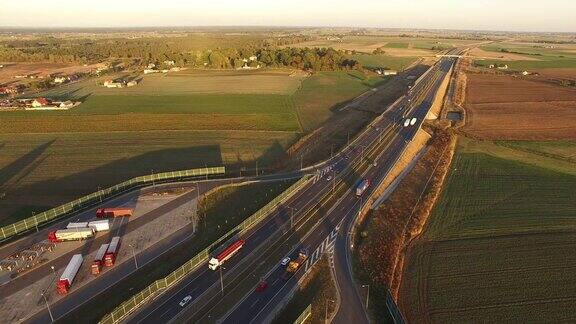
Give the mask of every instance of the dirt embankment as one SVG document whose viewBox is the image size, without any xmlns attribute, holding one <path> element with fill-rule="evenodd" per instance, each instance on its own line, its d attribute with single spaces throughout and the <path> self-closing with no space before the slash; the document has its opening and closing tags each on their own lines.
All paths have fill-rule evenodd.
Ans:
<svg viewBox="0 0 576 324">
<path fill-rule="evenodd" d="M 385 296 L 383 292 L 380 296 L 379 291 L 384 292 L 389 287 L 396 300 L 400 284 L 404 254 L 405 250 L 412 240 L 420 234 L 427 221 L 430 212 L 440 192 L 446 174 L 450 165 L 455 145 L 455 136 L 446 131 L 437 129 L 431 140 L 428 151 L 422 156 L 413 169 L 402 181 L 386 202 L 378 209 L 369 214 L 362 225 L 363 230 L 357 242 L 358 248 L 356 258 L 357 271 L 362 280 L 369 282 L 374 289 L 373 309 L 377 318 L 385 318 Z"/>
</svg>

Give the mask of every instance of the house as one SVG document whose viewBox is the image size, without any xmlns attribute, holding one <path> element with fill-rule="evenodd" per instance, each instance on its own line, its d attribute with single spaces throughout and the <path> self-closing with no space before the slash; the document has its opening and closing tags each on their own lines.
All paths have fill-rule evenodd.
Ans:
<svg viewBox="0 0 576 324">
<path fill-rule="evenodd" d="M 144 74 L 148 74 L 161 72 L 159 70 L 153 69 L 144 69 Z"/>
<path fill-rule="evenodd" d="M 397 75 L 397 71 L 393 70 L 384 70 L 383 73 L 384 76 L 388 76 Z"/>
<path fill-rule="evenodd" d="M 49 105 L 50 103 L 51 102 L 47 99 L 43 97 L 38 97 L 40 98 L 36 98 L 32 103 L 32 107 L 36 108 L 39 107 L 44 107 Z"/>
<path fill-rule="evenodd" d="M 250 56 L 249 59 L 251 61 L 256 61 L 257 60 L 257 56 Z"/>
<path fill-rule="evenodd" d="M 73 107 L 74 106 L 74 102 L 73 102 L 69 100 L 65 101 L 64 101 L 59 104 L 59 107 L 62 108 L 68 109 Z"/>
<path fill-rule="evenodd" d="M 62 76 L 63 77 L 55 77 L 54 79 L 54 83 L 61 84 L 67 81 L 68 80 L 67 78 Z"/>
<path fill-rule="evenodd" d="M 522 74 L 524 76 L 530 75 L 531 73 L 527 71 L 523 71 Z"/>
<path fill-rule="evenodd" d="M 156 65 L 155 63 L 151 63 L 147 65 L 147 68 L 149 69 L 153 69 L 157 66 Z"/>
<path fill-rule="evenodd" d="M 137 85 L 138 83 L 138 82 L 134 80 L 132 81 L 131 81 L 126 84 L 128 86 L 126 87 L 131 87 Z"/>
<path fill-rule="evenodd" d="M 171 60 L 167 60 L 163 61 L 164 64 L 168 66 L 173 66 L 175 65 L 175 61 Z"/>
</svg>

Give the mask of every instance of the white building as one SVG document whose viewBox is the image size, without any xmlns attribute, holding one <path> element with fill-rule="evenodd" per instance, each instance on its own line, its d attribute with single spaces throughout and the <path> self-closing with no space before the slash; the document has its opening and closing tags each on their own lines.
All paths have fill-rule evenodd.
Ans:
<svg viewBox="0 0 576 324">
<path fill-rule="evenodd" d="M 66 82 L 67 80 L 67 78 L 65 77 L 55 77 L 54 79 L 54 83 L 60 84 Z"/>
</svg>

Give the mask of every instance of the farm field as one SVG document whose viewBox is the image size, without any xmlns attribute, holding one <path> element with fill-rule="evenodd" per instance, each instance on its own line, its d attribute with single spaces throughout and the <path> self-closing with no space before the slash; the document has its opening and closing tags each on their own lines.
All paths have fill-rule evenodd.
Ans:
<svg viewBox="0 0 576 324">
<path fill-rule="evenodd" d="M 378 48 L 382 47 L 386 54 L 394 56 L 405 56 L 412 57 L 432 55 L 440 48 L 450 48 L 454 46 L 466 45 L 476 43 L 479 41 L 453 39 L 431 38 L 424 37 L 420 38 L 416 38 L 380 35 L 366 35 L 364 36 L 344 36 L 339 39 L 330 40 L 326 39 L 321 39 L 299 43 L 291 46 L 302 47 L 330 47 L 343 50 L 353 50 L 358 52 L 371 53 Z"/>
<path fill-rule="evenodd" d="M 294 104 L 298 112 L 299 117 L 304 130 L 309 131 L 314 129 L 331 116 L 335 110 L 345 105 L 346 102 L 364 92 L 377 86 L 386 80 L 379 77 L 368 76 L 356 71 L 348 72 L 320 72 L 303 81 L 301 89 L 293 95 Z"/>
<path fill-rule="evenodd" d="M 467 120 L 464 129 L 467 133 L 480 138 L 490 139 L 531 140 L 566 139 L 576 139 L 576 132 L 573 126 L 576 122 L 576 89 L 554 85 L 547 82 L 515 78 L 510 76 L 475 74 L 468 74 L 465 108 L 467 112 Z"/>
<path fill-rule="evenodd" d="M 133 88 L 136 93 L 123 93 L 124 89 L 107 89 L 97 85 L 95 80 L 88 80 L 52 90 L 43 95 L 67 99 L 87 96 L 83 104 L 69 111 L 3 112 L 0 121 L 0 223 L 8 223 L 52 207 L 107 186 L 144 174 L 209 166 L 225 165 L 231 170 L 245 169 L 253 172 L 256 159 L 260 170 L 265 172 L 287 154 L 286 150 L 304 132 L 312 130 L 332 115 L 332 108 L 373 87 L 385 79 L 365 75 L 359 72 L 319 72 L 308 78 L 300 72 L 292 73 L 287 70 L 246 72 L 242 71 L 215 72 L 186 70 L 180 77 L 163 76 L 151 79 L 158 83 L 150 88 L 165 86 L 160 81 L 172 78 L 199 83 L 198 78 L 210 81 L 231 78 L 246 78 L 241 82 L 232 82 L 230 88 L 219 87 L 220 82 L 211 82 L 212 89 L 205 92 L 194 92 L 183 83 L 179 91 L 171 86 L 166 87 L 167 94 L 163 95 L 141 91 L 147 79 Z M 253 87 L 264 87 L 263 93 L 243 93 L 252 77 L 257 77 Z M 284 84 L 266 88 L 260 76 L 271 76 L 278 82 L 283 78 Z"/>
<path fill-rule="evenodd" d="M 0 84 L 5 83 L 9 83 L 23 80 L 21 79 L 15 79 L 14 76 L 19 75 L 26 75 L 45 76 L 52 73 L 61 74 L 68 74 L 80 72 L 88 72 L 101 66 L 101 64 L 88 65 L 86 66 L 61 63 L 36 63 L 34 62 L 20 63 L 0 62 L 4 67 L 0 69 Z"/>
<path fill-rule="evenodd" d="M 576 167 L 574 163 L 566 164 L 563 170 L 553 168 L 554 164 L 533 153 L 534 162 L 530 163 L 530 154 L 523 151 L 524 161 L 493 144 L 461 138 L 444 190 L 421 237 L 413 244 L 405 264 L 401 291 L 400 306 L 409 322 L 467 323 L 474 322 L 573 322 L 576 318 L 574 290 L 576 286 L 576 254 L 572 253 L 576 247 L 576 201 L 573 190 L 576 186 Z M 574 143 L 553 143 L 538 143 L 542 151 L 574 152 Z"/>
<path fill-rule="evenodd" d="M 487 52 L 493 55 L 502 57 L 491 58 L 488 56 L 486 60 L 476 60 L 475 65 L 486 67 L 491 64 L 507 64 L 510 69 L 520 71 L 524 70 L 535 71 L 544 69 L 561 68 L 576 68 L 576 47 L 572 45 L 564 45 L 553 48 L 543 48 L 541 44 L 519 43 L 495 43 L 479 47 L 481 51 Z"/>
<path fill-rule="evenodd" d="M 349 57 L 361 63 L 364 67 L 371 68 L 382 68 L 394 70 L 403 70 L 411 64 L 417 60 L 417 57 L 397 57 L 389 55 L 377 54 L 372 54 L 360 53 L 351 55 Z"/>
</svg>

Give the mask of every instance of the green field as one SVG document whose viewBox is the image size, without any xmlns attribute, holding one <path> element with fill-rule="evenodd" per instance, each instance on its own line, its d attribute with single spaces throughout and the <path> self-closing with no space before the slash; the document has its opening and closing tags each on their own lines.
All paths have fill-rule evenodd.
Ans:
<svg viewBox="0 0 576 324">
<path fill-rule="evenodd" d="M 354 59 L 361 63 L 364 67 L 371 68 L 382 68 L 396 70 L 402 70 L 408 67 L 412 63 L 416 61 L 417 57 L 399 57 L 382 54 L 366 54 L 360 53 L 358 54 L 350 55 L 350 58 Z"/>
<path fill-rule="evenodd" d="M 576 254 L 571 252 L 576 248 L 576 195 L 576 164 L 563 164 L 565 169 L 559 169 L 549 156 L 526 152 L 526 147 L 539 152 L 556 152 L 561 155 L 572 155 L 576 153 L 574 143 L 515 143 L 504 146 L 461 138 L 444 190 L 419 241 L 415 243 L 406 266 L 402 288 L 402 305 L 409 321 L 418 322 L 465 323 L 476 322 L 570 322 L 576 320 L 576 308 L 568 306 L 576 303 L 573 292 L 576 287 Z M 518 155 L 510 153 L 510 147 L 521 149 Z"/>
<path fill-rule="evenodd" d="M 533 59 L 534 60 L 520 60 L 516 61 L 496 60 L 476 60 L 475 64 L 479 66 L 486 67 L 492 64 L 507 64 L 511 70 L 533 70 L 553 68 L 576 68 L 576 52 L 560 49 L 550 49 L 525 45 L 497 43 L 480 47 L 484 50 L 494 52 L 500 52 L 503 50 L 516 54 L 524 55 Z"/>
<path fill-rule="evenodd" d="M 308 131 L 313 130 L 332 115 L 333 111 L 342 106 L 349 100 L 372 88 L 386 80 L 378 77 L 367 76 L 357 71 L 351 71 L 349 72 L 320 72 L 303 81 L 301 89 L 293 95 L 293 99 L 304 130 Z"/>
<path fill-rule="evenodd" d="M 401 42 L 389 42 L 383 47 L 388 48 L 408 48 L 410 44 L 409 43 Z"/>
<path fill-rule="evenodd" d="M 196 82 L 200 78 L 211 84 L 211 89 L 221 91 L 217 94 L 210 90 L 205 93 L 196 93 L 159 84 L 157 91 L 167 91 L 162 95 L 142 91 L 147 79 L 133 88 L 105 89 L 94 80 L 88 80 L 49 91 L 43 94 L 63 98 L 82 98 L 85 102 L 69 111 L 3 112 L 0 119 L 0 223 L 7 223 L 60 204 L 96 190 L 143 174 L 199 167 L 225 165 L 231 170 L 242 168 L 253 171 L 257 159 L 261 170 L 269 171 L 285 155 L 285 151 L 303 132 L 312 130 L 332 115 L 332 108 L 371 88 L 384 79 L 366 76 L 358 71 L 342 72 L 321 72 L 304 79 L 302 72 L 272 71 L 198 71 L 188 70 L 176 79 Z M 247 79 L 235 88 L 221 88 L 216 80 L 227 78 L 256 78 L 250 87 L 266 89 L 260 76 L 273 77 L 278 83 L 281 75 L 285 83 L 282 91 L 268 90 L 262 93 L 242 93 L 238 91 L 251 82 Z M 158 77 L 155 83 L 172 77 Z"/>
</svg>

